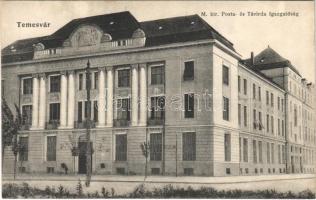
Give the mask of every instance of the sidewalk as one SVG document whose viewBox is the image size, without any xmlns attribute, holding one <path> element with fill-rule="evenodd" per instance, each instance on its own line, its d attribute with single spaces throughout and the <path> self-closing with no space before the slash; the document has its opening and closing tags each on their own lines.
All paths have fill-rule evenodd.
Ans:
<svg viewBox="0 0 316 200">
<path fill-rule="evenodd" d="M 222 184 L 237 183 L 258 182 L 278 180 L 284 180 L 307 179 L 316 179 L 316 174 L 285 174 L 283 175 L 271 175 L 249 176 L 240 176 L 218 177 L 207 177 L 185 176 L 181 176 L 177 177 L 173 176 L 149 176 L 145 179 L 147 183 L 166 183 L 199 184 Z M 20 174 L 16 176 L 16 181 L 72 181 L 85 180 L 85 175 L 66 175 L 30 174 Z M 144 182 L 144 176 L 130 176 L 108 175 L 92 175 L 91 182 Z M 13 175 L 2 175 L 2 181 L 8 181 L 13 180 Z"/>
</svg>

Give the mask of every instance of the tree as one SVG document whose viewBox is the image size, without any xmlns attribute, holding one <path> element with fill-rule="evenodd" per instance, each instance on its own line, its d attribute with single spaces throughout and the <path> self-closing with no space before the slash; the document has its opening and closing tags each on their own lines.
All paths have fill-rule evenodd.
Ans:
<svg viewBox="0 0 316 200">
<path fill-rule="evenodd" d="M 15 179 L 16 169 L 17 155 L 20 150 L 17 138 L 18 133 L 21 128 L 22 122 L 22 118 L 19 107 L 15 104 L 16 115 L 14 116 L 11 110 L 7 104 L 6 100 L 2 97 L 2 162 L 3 164 L 4 155 L 4 151 L 6 146 L 12 146 L 12 150 L 14 154 L 15 158 L 14 169 L 14 177 Z"/>
</svg>

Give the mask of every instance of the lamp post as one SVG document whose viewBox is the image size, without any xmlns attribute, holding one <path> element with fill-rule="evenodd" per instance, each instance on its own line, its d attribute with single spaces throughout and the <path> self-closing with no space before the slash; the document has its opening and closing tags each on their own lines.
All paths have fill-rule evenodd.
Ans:
<svg viewBox="0 0 316 200">
<path fill-rule="evenodd" d="M 92 147 L 90 139 L 91 120 L 91 104 L 90 95 L 91 83 L 90 74 L 91 76 L 90 69 L 90 63 L 88 59 L 86 70 L 86 81 L 87 99 L 87 107 L 86 129 L 86 141 L 87 139 L 86 146 L 86 186 L 89 187 L 90 185 L 91 177 L 92 165 L 91 167 L 92 155 Z"/>
</svg>

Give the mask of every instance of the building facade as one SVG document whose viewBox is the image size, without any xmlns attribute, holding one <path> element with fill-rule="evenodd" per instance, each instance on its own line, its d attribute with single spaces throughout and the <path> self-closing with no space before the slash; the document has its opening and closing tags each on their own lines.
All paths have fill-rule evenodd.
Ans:
<svg viewBox="0 0 316 200">
<path fill-rule="evenodd" d="M 2 50 L 2 94 L 12 109 L 15 104 L 19 105 L 22 115 L 22 126 L 18 140 L 22 150 L 18 153 L 18 169 L 20 173 L 61 173 L 67 168 L 70 173 L 86 173 L 86 118 L 92 118 L 91 140 L 93 148 L 92 159 L 92 171 L 96 174 L 144 174 L 146 159 L 142 153 L 141 144 L 147 142 L 150 147 L 147 172 L 153 175 L 179 175 L 220 176 L 291 173 L 314 173 L 316 161 L 316 137 L 314 99 L 314 85 L 306 81 L 289 61 L 283 58 L 269 47 L 256 56 L 243 60 L 229 41 L 197 15 L 139 22 L 128 12 L 122 12 L 73 20 L 49 36 L 40 37 L 17 41 Z M 12 149 L 6 148 L 4 154 L 3 173 L 11 173 L 13 164 Z M 89 61 L 92 73 L 88 79 L 86 67 Z M 87 98 L 87 84 L 91 86 L 89 102 Z"/>
</svg>

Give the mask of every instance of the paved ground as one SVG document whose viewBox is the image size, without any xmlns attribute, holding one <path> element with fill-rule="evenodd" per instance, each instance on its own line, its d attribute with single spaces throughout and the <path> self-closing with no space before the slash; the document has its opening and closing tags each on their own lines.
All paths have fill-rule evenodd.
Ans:
<svg viewBox="0 0 316 200">
<path fill-rule="evenodd" d="M 268 189 L 275 189 L 283 192 L 288 191 L 299 192 L 306 189 L 310 189 L 312 191 L 316 191 L 316 176 L 311 174 L 295 175 L 276 175 L 254 176 L 244 176 L 222 177 L 178 177 L 156 176 L 151 176 L 146 179 L 145 186 L 149 188 L 160 187 L 170 184 L 180 187 L 186 187 L 190 185 L 191 187 L 196 188 L 203 186 L 213 187 L 217 189 L 241 189 L 245 190 Z M 79 179 L 81 180 L 83 185 L 84 185 L 85 176 L 78 175 L 76 176 L 67 175 L 57 176 L 50 176 L 46 175 L 40 176 L 21 175 L 17 177 L 17 180 L 13 180 L 11 175 L 4 175 L 3 178 L 2 183 L 7 183 L 12 182 L 19 183 L 26 182 L 33 186 L 41 188 L 45 188 L 47 185 L 57 187 L 61 184 L 71 191 L 74 191 Z M 93 192 L 98 190 L 100 192 L 102 187 L 109 189 L 114 188 L 117 194 L 122 194 L 133 191 L 136 187 L 144 181 L 144 176 L 109 176 L 93 175 L 91 185 L 88 189 L 84 187 L 85 191 Z"/>
</svg>

